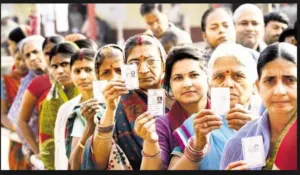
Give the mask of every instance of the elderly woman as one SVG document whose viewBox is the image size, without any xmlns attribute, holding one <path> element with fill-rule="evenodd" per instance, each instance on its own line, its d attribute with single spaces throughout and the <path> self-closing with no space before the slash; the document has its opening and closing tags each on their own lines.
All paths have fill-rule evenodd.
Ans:
<svg viewBox="0 0 300 175">
<path fill-rule="evenodd" d="M 94 134 L 91 139 L 89 139 L 85 147 L 85 152 L 83 156 L 83 163 L 84 169 L 115 169 L 122 170 L 127 169 L 132 169 L 136 170 L 140 169 L 142 155 L 141 152 L 143 145 L 143 141 L 134 131 L 134 127 L 137 117 L 147 110 L 147 93 L 148 89 L 157 89 L 161 88 L 161 81 L 163 77 L 165 61 L 165 52 L 160 42 L 153 36 L 145 34 L 140 34 L 131 37 L 126 41 L 124 50 L 125 56 L 125 63 L 138 65 L 137 66 L 139 85 L 140 89 L 127 91 L 129 90 L 125 86 L 124 80 L 120 78 L 111 80 L 104 89 L 103 93 L 105 98 L 106 109 L 101 120 L 99 120 Z"/>
<path fill-rule="evenodd" d="M 258 79 L 256 83 L 258 91 L 267 110 L 264 112 L 262 116 L 244 126 L 236 135 L 229 140 L 224 149 L 224 153 L 222 157 L 220 169 L 225 169 L 230 170 L 235 169 L 246 170 L 244 169 L 265 170 L 269 170 L 276 166 L 283 169 L 296 170 L 297 168 L 297 47 L 287 43 L 276 43 L 267 47 L 260 55 L 257 67 Z M 242 146 L 241 139 L 247 137 L 258 136 L 261 135 L 263 139 L 264 157 L 266 161 L 266 165 L 253 168 L 248 167 L 247 163 L 243 161 Z M 284 149 L 287 156 L 281 157 L 277 155 L 282 151 L 281 149 Z M 282 148 L 282 144 L 286 144 L 286 139 L 289 139 L 288 146 Z M 281 162 L 286 164 L 282 166 Z"/>
</svg>

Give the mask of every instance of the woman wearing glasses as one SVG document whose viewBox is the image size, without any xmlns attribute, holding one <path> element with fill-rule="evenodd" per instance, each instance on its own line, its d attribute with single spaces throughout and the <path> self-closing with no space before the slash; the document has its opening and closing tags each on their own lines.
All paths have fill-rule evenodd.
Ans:
<svg viewBox="0 0 300 175">
<path fill-rule="evenodd" d="M 91 139 L 88 140 L 83 157 L 83 163 L 84 169 L 130 170 L 129 169 L 139 170 L 141 165 L 142 157 L 141 151 L 143 147 L 143 139 L 138 136 L 134 131 L 137 117 L 147 110 L 147 93 L 148 89 L 157 89 L 161 88 L 161 81 L 163 77 L 165 61 L 165 52 L 160 42 L 152 36 L 145 34 L 139 34 L 128 39 L 125 44 L 125 48 L 124 52 L 125 56 L 125 63 L 130 64 L 136 64 L 138 68 L 138 79 L 140 89 L 128 91 L 125 87 L 124 79 L 114 79 L 109 82 L 103 92 L 105 99 L 106 109 L 101 119 L 98 123 L 94 134 Z M 153 117 L 148 119 L 154 121 Z"/>
</svg>

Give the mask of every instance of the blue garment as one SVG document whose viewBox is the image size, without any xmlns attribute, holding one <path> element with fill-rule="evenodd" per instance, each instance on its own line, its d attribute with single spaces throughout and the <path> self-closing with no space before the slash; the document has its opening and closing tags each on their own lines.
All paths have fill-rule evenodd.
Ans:
<svg viewBox="0 0 300 175">
<path fill-rule="evenodd" d="M 266 159 L 270 148 L 270 139 L 269 121 L 269 117 L 267 111 L 265 111 L 262 116 L 248 123 L 244 126 L 229 140 L 225 146 L 220 165 L 220 169 L 223 170 L 231 163 L 237 161 L 243 160 L 242 146 L 242 142 L 241 139 L 243 138 L 262 135 L 263 139 L 265 155 Z M 250 168 L 250 170 L 261 170 L 262 168 L 263 167 L 259 167 L 255 168 Z"/>
<path fill-rule="evenodd" d="M 201 162 L 201 164 L 199 168 L 201 170 L 219 170 L 219 167 L 224 147 L 227 142 L 235 133 L 228 125 L 226 120 L 224 116 L 222 116 L 222 119 L 223 123 L 222 127 L 211 132 L 209 139 L 208 148 L 208 150 L 206 154 Z M 190 137 L 195 135 L 193 126 L 193 122 L 195 115 L 193 115 L 187 119 L 180 127 L 175 130 L 173 134 L 180 146 L 176 147 L 171 154 L 175 154 L 179 154 L 175 152 L 181 152 L 182 154 L 184 149 L 187 144 L 187 142 Z"/>
<path fill-rule="evenodd" d="M 5 88 L 4 80 L 1 78 L 1 99 L 6 100 L 7 98 Z"/>
<path fill-rule="evenodd" d="M 18 92 L 9 110 L 7 115 L 11 122 L 18 126 L 18 120 L 21 104 L 24 94 L 30 83 L 32 79 L 33 79 L 37 76 L 34 71 L 29 71 L 29 73 L 22 79 L 19 87 Z M 30 119 L 29 124 L 34 134 L 35 138 L 38 138 L 38 112 L 36 108 L 34 108 L 34 110 Z M 28 144 L 26 142 L 21 131 L 20 131 L 18 127 L 17 128 L 17 132 L 22 142 L 23 146 L 27 147 L 25 148 L 30 148 Z"/>
</svg>

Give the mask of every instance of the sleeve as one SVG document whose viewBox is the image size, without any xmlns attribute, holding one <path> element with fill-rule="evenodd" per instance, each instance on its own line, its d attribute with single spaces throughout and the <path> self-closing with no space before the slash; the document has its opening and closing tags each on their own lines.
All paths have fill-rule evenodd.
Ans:
<svg viewBox="0 0 300 175">
<path fill-rule="evenodd" d="M 157 118 L 155 123 L 156 125 L 156 131 L 158 135 L 159 139 L 159 145 L 161 149 L 161 157 L 163 164 L 164 169 L 167 170 L 170 162 L 171 157 L 170 156 L 170 149 L 169 151 L 170 146 L 168 141 L 169 139 L 167 134 L 168 132 L 167 130 L 169 129 L 167 124 L 164 122 L 163 117 L 159 117 L 161 118 Z"/>
<path fill-rule="evenodd" d="M 74 125 L 71 133 L 71 137 L 79 137 L 79 139 L 82 135 L 84 131 L 86 121 L 83 117 L 79 116 L 77 116 L 74 122 Z"/>
<path fill-rule="evenodd" d="M 220 170 L 225 170 L 226 168 L 230 163 L 242 160 L 242 155 L 241 157 L 242 151 L 241 139 L 238 137 L 234 137 L 228 141 L 225 146 L 223 152 L 221 159 L 220 166 Z"/>
<path fill-rule="evenodd" d="M 37 76 L 39 77 L 34 78 L 30 83 L 27 89 L 36 97 L 39 99 L 39 98 L 42 94 L 46 90 L 51 88 L 51 84 L 49 79 L 41 76 Z"/>
<path fill-rule="evenodd" d="M 5 86 L 3 78 L 1 78 L 1 99 L 6 100 L 7 100 L 6 91 L 5 90 Z"/>
</svg>

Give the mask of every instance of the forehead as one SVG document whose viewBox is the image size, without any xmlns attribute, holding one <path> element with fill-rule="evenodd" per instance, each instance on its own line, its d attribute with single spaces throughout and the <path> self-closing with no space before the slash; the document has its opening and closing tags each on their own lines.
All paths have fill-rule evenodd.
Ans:
<svg viewBox="0 0 300 175">
<path fill-rule="evenodd" d="M 232 17 L 224 10 L 223 9 L 219 9 L 209 14 L 206 21 L 207 25 L 215 23 L 221 23 L 225 22 L 232 23 L 233 21 Z"/>
<path fill-rule="evenodd" d="M 70 62 L 70 59 L 72 59 L 68 56 L 62 54 L 58 54 L 54 56 L 53 56 L 51 60 L 51 64 L 55 64 L 66 61 L 69 62 Z"/>
<path fill-rule="evenodd" d="M 81 62 L 81 60 L 77 60 L 73 63 L 72 68 L 72 69 L 84 67 L 92 67 L 93 69 L 94 65 L 94 62 L 89 60 L 84 59 L 83 58 Z"/>
<path fill-rule="evenodd" d="M 283 27 L 287 27 L 288 25 L 279 21 L 271 20 L 273 21 L 269 21 L 268 25 L 270 26 L 274 26 L 275 25 Z"/>
<path fill-rule="evenodd" d="M 161 17 L 161 13 L 156 9 L 152 11 L 151 12 L 144 15 L 144 19 L 147 21 L 154 21 L 159 18 Z"/>
<path fill-rule="evenodd" d="M 262 76 L 268 76 L 277 74 L 278 72 L 279 71 L 285 74 L 289 75 L 293 75 L 297 77 L 297 66 L 293 63 L 284 59 L 280 58 L 267 63 L 262 69 Z"/>
<path fill-rule="evenodd" d="M 127 62 L 132 59 L 137 59 L 137 58 L 141 60 L 143 58 L 139 58 L 142 56 L 143 57 L 148 57 L 152 56 L 150 57 L 160 58 L 160 54 L 158 48 L 158 46 L 152 45 L 147 45 L 143 44 L 143 45 L 136 46 L 133 48 L 128 56 Z"/>
<path fill-rule="evenodd" d="M 40 51 L 41 50 L 41 46 L 37 44 L 37 43 L 33 41 L 30 41 L 25 44 L 23 49 L 24 53 L 27 53 L 33 51 L 31 50 L 36 50 Z"/>
<path fill-rule="evenodd" d="M 257 10 L 249 9 L 244 9 L 246 10 L 242 10 L 240 13 L 239 18 L 238 16 L 238 21 L 250 21 L 263 22 L 263 18 L 262 13 Z"/>
<path fill-rule="evenodd" d="M 223 56 L 215 61 L 213 66 L 213 70 L 214 72 L 221 71 L 229 70 L 232 71 L 239 71 L 246 72 L 245 66 L 241 63 L 240 62 L 239 60 L 232 56 Z"/>
<path fill-rule="evenodd" d="M 123 59 L 120 57 L 114 57 L 112 58 L 108 58 L 104 59 L 104 60 L 100 67 L 100 71 L 101 69 L 103 70 L 109 68 L 114 67 L 114 68 L 122 66 L 120 65 L 123 64 Z"/>
<path fill-rule="evenodd" d="M 183 74 L 188 73 L 194 71 L 201 71 L 200 65 L 199 61 L 193 60 L 194 59 L 185 58 L 181 60 L 176 62 L 173 66 L 172 68 L 171 75 L 178 74 Z M 187 68 L 188 66 L 188 70 Z"/>
</svg>

